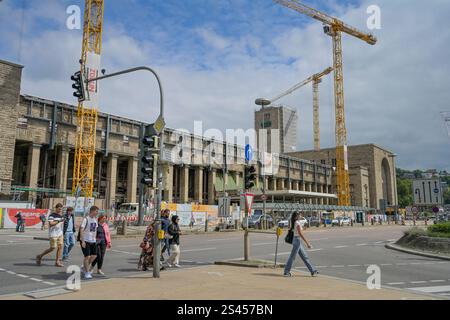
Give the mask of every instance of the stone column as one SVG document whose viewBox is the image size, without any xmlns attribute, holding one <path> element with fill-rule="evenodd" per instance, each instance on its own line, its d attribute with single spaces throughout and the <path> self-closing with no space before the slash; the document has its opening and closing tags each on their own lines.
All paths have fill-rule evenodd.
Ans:
<svg viewBox="0 0 450 320">
<path fill-rule="evenodd" d="M 174 173 L 174 169 L 173 165 L 165 165 L 163 171 L 164 169 L 163 175 L 164 195 L 164 201 L 169 202 L 169 203 L 173 202 L 173 185 Z"/>
<path fill-rule="evenodd" d="M 235 179 L 236 185 L 239 190 L 240 186 L 240 172 L 237 171 L 235 174 Z M 255 184 L 256 186 L 257 179 L 255 180 Z M 245 186 L 242 187 L 245 188 Z"/>
<path fill-rule="evenodd" d="M 57 163 L 56 182 L 56 188 L 60 190 L 66 191 L 67 189 L 68 168 L 69 160 L 69 151 L 67 147 L 63 147 L 60 151 L 59 150 Z"/>
<path fill-rule="evenodd" d="M 138 159 L 133 157 L 131 157 L 128 161 L 127 185 L 127 201 L 130 203 L 136 203 L 137 201 L 137 196 L 138 174 Z"/>
<path fill-rule="evenodd" d="M 292 189 L 296 191 L 300 190 L 299 189 L 299 182 L 297 181 L 293 181 L 293 185 Z"/>
<path fill-rule="evenodd" d="M 113 203 L 115 203 L 116 199 L 117 175 L 117 167 L 118 155 L 114 154 L 110 154 L 108 158 L 107 169 L 107 209 L 110 209 Z"/>
<path fill-rule="evenodd" d="M 195 169 L 194 189 L 194 200 L 200 204 L 204 203 L 203 202 L 203 169 L 199 167 Z"/>
<path fill-rule="evenodd" d="M 215 189 L 216 175 L 216 171 L 217 170 L 213 169 L 208 173 L 208 204 L 210 205 L 214 205 L 215 203 Z"/>
<path fill-rule="evenodd" d="M 188 203 L 189 197 L 189 168 L 186 166 L 184 166 L 180 168 L 180 202 L 183 203 Z"/>
<path fill-rule="evenodd" d="M 38 144 L 32 144 L 29 148 L 28 154 L 27 175 L 27 181 L 28 187 L 33 188 L 37 188 L 38 184 L 39 173 L 40 165 L 40 156 L 41 148 L 42 146 Z M 35 198 L 36 194 L 36 193 L 31 191 L 29 195 L 30 199 Z"/>
</svg>

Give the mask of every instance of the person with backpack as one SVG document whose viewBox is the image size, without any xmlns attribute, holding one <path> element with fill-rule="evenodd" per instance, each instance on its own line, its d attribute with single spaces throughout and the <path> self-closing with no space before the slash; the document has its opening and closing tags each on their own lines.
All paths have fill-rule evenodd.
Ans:
<svg viewBox="0 0 450 320">
<path fill-rule="evenodd" d="M 169 241 L 171 236 L 169 235 L 168 231 L 170 224 L 170 210 L 168 209 L 164 209 L 161 215 L 161 229 L 164 231 L 165 235 L 163 242 L 164 245 L 161 251 L 161 261 L 165 261 L 163 255 L 166 250 L 169 257 L 170 257 L 170 246 Z"/>
<path fill-rule="evenodd" d="M 17 218 L 16 232 L 24 232 L 24 221 L 21 210 L 15 216 L 15 218 Z"/>
<path fill-rule="evenodd" d="M 104 275 L 102 268 L 106 250 L 111 248 L 111 238 L 109 229 L 107 221 L 107 217 L 105 214 L 101 214 L 98 218 L 97 241 L 97 255 L 95 259 L 92 263 L 92 269 L 97 265 L 97 274 Z"/>
<path fill-rule="evenodd" d="M 50 248 L 46 250 L 41 254 L 36 256 L 36 263 L 39 267 L 41 264 L 42 258 L 46 255 L 57 249 L 56 257 L 55 266 L 60 267 L 64 267 L 61 261 L 61 257 L 63 249 L 64 244 L 63 227 L 64 218 L 62 212 L 63 204 L 58 203 L 55 208 L 55 212 L 51 213 L 48 218 L 49 226 L 49 232 Z"/>
<path fill-rule="evenodd" d="M 171 218 L 172 222 L 169 227 L 168 232 L 169 234 L 172 238 L 169 239 L 170 246 L 170 250 L 173 252 L 167 261 L 167 266 L 170 267 L 174 266 L 178 268 L 180 268 L 179 262 L 180 254 L 180 240 L 181 230 L 179 226 L 179 218 L 176 214 Z"/>
<path fill-rule="evenodd" d="M 64 224 L 63 228 L 64 238 L 64 246 L 62 260 L 65 261 L 69 259 L 69 256 L 72 249 L 75 244 L 75 234 L 76 230 L 75 225 L 75 218 L 73 214 L 73 210 L 75 210 L 71 207 L 68 207 L 64 216 Z"/>
<path fill-rule="evenodd" d="M 81 247 L 84 257 L 83 265 L 84 269 L 84 279 L 92 279 L 91 266 L 97 255 L 97 236 L 98 222 L 97 217 L 99 208 L 95 206 L 92 206 L 89 211 L 89 213 L 83 220 L 79 230 L 78 240 L 80 243 Z"/>
<path fill-rule="evenodd" d="M 312 247 L 309 242 L 304 235 L 302 225 L 300 221 L 300 212 L 296 212 L 291 215 L 290 228 L 288 234 L 285 239 L 286 242 L 292 244 L 293 246 L 291 253 L 287 262 L 285 266 L 284 273 L 284 277 L 290 277 L 292 276 L 290 272 L 293 264 L 295 260 L 297 253 L 305 264 L 309 271 L 313 277 L 318 275 L 319 273 L 311 264 L 309 260 L 308 256 L 302 244 L 301 240 L 304 241 L 308 249 L 311 249 Z"/>
<path fill-rule="evenodd" d="M 41 230 L 44 230 L 45 228 L 46 216 L 45 214 L 41 214 L 39 217 L 39 218 L 41 222 Z"/>
</svg>

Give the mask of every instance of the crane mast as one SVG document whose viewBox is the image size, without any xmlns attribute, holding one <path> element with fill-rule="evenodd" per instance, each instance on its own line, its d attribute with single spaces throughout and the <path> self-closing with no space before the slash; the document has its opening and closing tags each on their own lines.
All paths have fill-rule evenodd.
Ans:
<svg viewBox="0 0 450 320">
<path fill-rule="evenodd" d="M 349 34 L 372 45 L 376 44 L 377 38 L 370 34 L 361 31 L 346 24 L 342 21 L 310 7 L 305 5 L 297 0 L 273 0 L 274 2 L 311 17 L 323 23 L 325 33 L 332 37 L 333 43 L 334 83 L 335 107 L 336 129 L 335 128 L 336 140 L 336 163 L 337 185 L 338 204 L 341 206 L 350 206 L 350 190 L 348 166 L 347 145 L 347 131 L 345 121 L 344 94 L 343 62 L 342 43 L 342 32 Z"/>
<path fill-rule="evenodd" d="M 93 193 L 94 172 L 96 148 L 96 131 L 98 115 L 98 99 L 93 99 L 91 101 L 81 102 L 78 104 L 77 115 L 77 133 L 75 145 L 75 151 L 72 190 L 74 192 L 79 191 L 84 197 L 92 197 Z M 104 7 L 104 0 L 85 0 L 84 22 L 81 61 L 81 72 L 86 75 L 87 79 L 96 77 L 100 66 L 100 58 L 102 46 L 102 38 Z M 94 98 L 98 93 L 97 83 L 91 82 L 88 87 L 88 91 Z"/>
<path fill-rule="evenodd" d="M 313 83 L 313 123 L 314 143 L 314 147 L 316 151 L 320 151 L 320 134 L 319 111 L 319 92 L 318 87 L 321 82 L 321 78 L 327 75 L 333 71 L 333 67 L 329 67 L 323 71 L 315 74 L 295 85 L 283 93 L 274 98 L 270 100 L 273 103 L 303 87 L 311 82 Z M 287 129 L 284 131 L 287 132 Z"/>
</svg>

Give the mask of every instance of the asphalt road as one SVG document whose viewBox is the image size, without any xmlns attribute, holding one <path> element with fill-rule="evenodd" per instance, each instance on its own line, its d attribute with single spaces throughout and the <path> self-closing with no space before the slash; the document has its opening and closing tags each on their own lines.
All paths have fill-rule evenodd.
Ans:
<svg viewBox="0 0 450 320">
<path fill-rule="evenodd" d="M 441 298 L 450 298 L 450 261 L 421 257 L 387 249 L 383 246 L 400 238 L 405 227 L 397 226 L 379 226 L 375 227 L 351 227 L 319 229 L 313 228 L 308 230 L 306 234 L 313 246 L 309 253 L 312 262 L 322 274 L 365 283 L 368 277 L 367 268 L 371 265 L 377 265 L 381 270 L 381 280 L 382 286 L 413 290 L 423 293 L 433 294 Z M 17 234 L 12 230 L 0 232 L 0 295 L 23 293 L 55 287 L 64 286 L 68 275 L 64 268 L 53 267 L 54 261 L 49 257 L 45 258 L 41 267 L 36 266 L 34 257 L 47 247 L 47 241 L 33 240 L 33 236 L 43 233 L 30 231 L 24 234 Z M 182 250 L 181 263 L 183 268 L 190 268 L 213 263 L 218 260 L 243 258 L 243 232 L 226 232 L 183 236 L 181 246 Z M 139 254 L 139 238 L 114 240 L 112 250 L 107 252 L 103 269 L 107 277 L 124 277 L 138 273 L 136 268 Z M 250 253 L 252 258 L 271 260 L 275 259 L 276 235 L 251 234 L 251 246 Z M 291 247 L 280 238 L 278 252 L 278 261 L 283 263 L 287 260 Z M 77 245 L 73 251 L 71 260 L 65 263 L 66 267 L 72 264 L 81 266 L 82 258 L 81 251 Z M 297 258 L 295 268 L 300 271 L 306 270 L 301 260 Z M 94 281 L 106 278 L 94 275 Z"/>
</svg>

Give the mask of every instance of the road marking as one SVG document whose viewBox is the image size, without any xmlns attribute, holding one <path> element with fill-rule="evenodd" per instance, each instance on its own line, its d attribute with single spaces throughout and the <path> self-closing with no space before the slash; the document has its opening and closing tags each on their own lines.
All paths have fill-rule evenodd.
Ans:
<svg viewBox="0 0 450 320">
<path fill-rule="evenodd" d="M 426 282 L 428 281 L 412 281 L 409 283 L 414 284 L 428 283 Z"/>
<path fill-rule="evenodd" d="M 7 235 L 10 237 L 26 238 L 33 238 L 34 236 L 19 235 Z"/>
<path fill-rule="evenodd" d="M 109 251 L 114 252 L 121 253 L 131 255 L 140 255 L 139 253 L 127 252 L 128 251 L 115 250 L 111 250 Z"/>
<path fill-rule="evenodd" d="M 389 242 L 393 242 L 398 240 L 396 239 L 391 239 L 387 240 Z"/>
<path fill-rule="evenodd" d="M 21 274 L 17 274 L 18 277 L 25 278 L 29 278 L 29 276 Z"/>
<path fill-rule="evenodd" d="M 27 244 L 25 245 L 39 244 L 43 244 L 40 242 L 10 242 L 12 243 L 8 243 L 0 244 L 0 246 L 9 246 L 18 245 L 22 245 Z"/>
<path fill-rule="evenodd" d="M 43 283 L 48 285 L 52 285 L 52 286 L 56 285 L 56 284 L 52 282 L 48 282 L 44 281 Z"/>
<path fill-rule="evenodd" d="M 446 282 L 446 280 L 430 280 L 430 282 L 435 283 L 442 282 Z"/>
<path fill-rule="evenodd" d="M 381 241 L 374 242 L 374 244 L 380 244 L 385 242 L 385 240 Z"/>
<path fill-rule="evenodd" d="M 327 268 L 329 266 L 315 266 L 318 268 Z"/>
<path fill-rule="evenodd" d="M 348 267 L 361 267 L 361 265 L 348 265 Z"/>
<path fill-rule="evenodd" d="M 419 265 L 423 263 L 420 262 L 414 262 L 409 264 L 413 265 Z"/>
<path fill-rule="evenodd" d="M 356 244 L 356 246 L 364 246 L 368 245 L 365 243 L 361 243 L 363 244 Z"/>
<path fill-rule="evenodd" d="M 269 245 L 274 245 L 277 243 L 271 242 L 267 243 L 260 243 L 252 244 L 252 246 L 256 246 Z"/>
<path fill-rule="evenodd" d="M 291 254 L 291 251 L 287 252 L 282 252 L 277 254 L 278 256 L 281 255 L 287 255 Z M 274 252 L 273 254 L 270 255 L 275 256 Z"/>
<path fill-rule="evenodd" d="M 38 282 L 43 282 L 43 280 L 34 278 L 29 278 L 30 280 Z"/>
<path fill-rule="evenodd" d="M 343 246 L 336 246 L 333 248 L 346 248 L 349 246 L 345 245 L 341 245 Z"/>
<path fill-rule="evenodd" d="M 446 286 L 440 286 L 422 287 L 416 287 L 408 288 L 408 289 L 422 292 L 429 293 L 433 293 L 446 292 L 450 291 L 450 285 Z"/>
<path fill-rule="evenodd" d="M 390 285 L 402 285 L 406 283 L 404 282 L 393 282 L 389 283 L 386 284 Z"/>
<path fill-rule="evenodd" d="M 334 268 L 338 268 L 345 267 L 344 265 L 333 265 L 330 267 Z"/>
<path fill-rule="evenodd" d="M 317 249 L 311 249 L 307 251 L 309 252 L 314 252 L 323 250 L 323 248 L 319 248 Z"/>
<path fill-rule="evenodd" d="M 182 250 L 182 252 L 189 252 L 204 251 L 208 251 L 215 250 L 218 248 L 213 247 L 215 248 L 206 248 L 196 249 Z"/>
<path fill-rule="evenodd" d="M 16 275 L 16 272 L 10 271 L 9 270 L 7 271 L 6 272 L 12 275 Z"/>
<path fill-rule="evenodd" d="M 207 242 L 220 241 L 224 241 L 233 240 L 242 239 L 240 238 L 223 238 L 221 239 L 212 239 L 206 240 Z"/>
<path fill-rule="evenodd" d="M 385 263 L 387 264 L 381 264 L 381 266 L 390 266 L 393 264 L 389 263 Z"/>
<path fill-rule="evenodd" d="M 409 263 L 397 263 L 395 264 L 400 266 L 401 265 L 409 265 Z"/>
<path fill-rule="evenodd" d="M 6 271 L 5 270 L 5 269 L 0 268 L 0 272 Z"/>
</svg>

